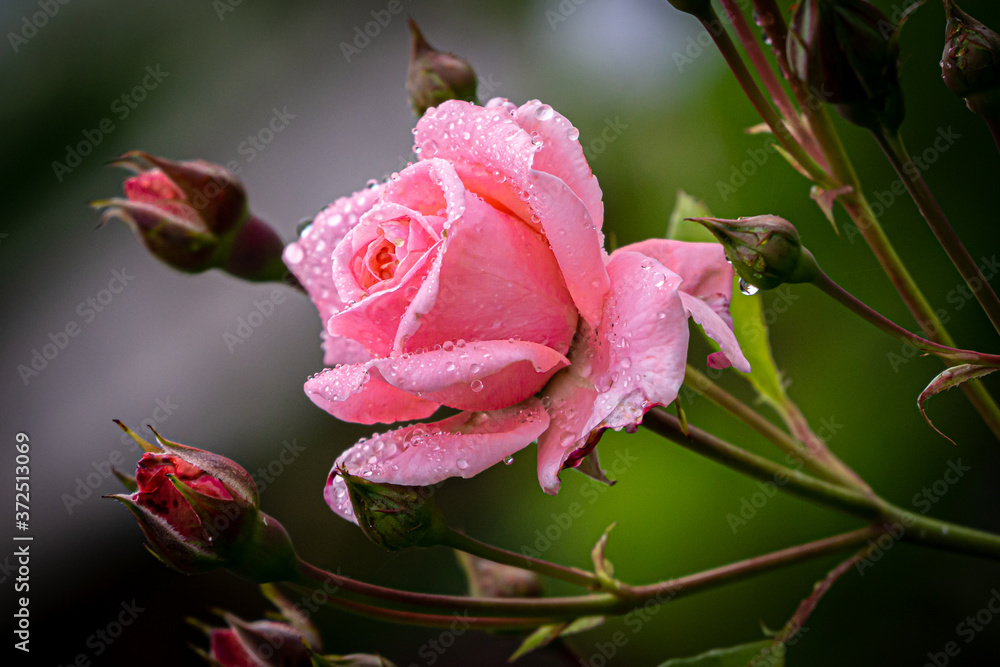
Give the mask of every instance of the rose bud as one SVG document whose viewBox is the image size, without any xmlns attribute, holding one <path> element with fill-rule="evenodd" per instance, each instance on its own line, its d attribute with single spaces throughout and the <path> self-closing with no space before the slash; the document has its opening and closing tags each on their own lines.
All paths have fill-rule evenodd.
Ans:
<svg viewBox="0 0 1000 667">
<path fill-rule="evenodd" d="M 124 182 L 125 197 L 90 202 L 93 208 L 104 209 L 101 219 L 102 225 L 112 218 L 120 218 L 132 228 L 153 255 L 172 267 L 184 272 L 193 273 L 219 268 L 237 277 L 253 281 L 281 280 L 286 271 L 280 259 L 284 244 L 274 230 L 249 212 L 244 187 L 236 177 L 222 167 L 204 161 L 174 162 L 139 151 L 130 151 L 111 163 L 137 172 Z"/>
<path fill-rule="evenodd" d="M 276 520 L 259 511 L 259 499 L 256 484 L 247 472 L 236 463 L 220 455 L 165 440 L 155 432 L 158 447 L 143 440 L 122 423 L 116 421 L 146 452 L 139 461 L 136 474 L 137 490 L 130 494 L 114 494 L 107 496 L 124 504 L 135 516 L 149 543 L 147 547 L 153 555 L 170 567 L 187 575 L 223 567 L 251 581 L 264 582 L 287 578 L 297 571 L 298 558 L 284 529 Z"/>
<path fill-rule="evenodd" d="M 427 42 L 414 20 L 410 18 L 409 22 L 412 38 L 411 53 L 407 76 L 406 86 L 414 112 L 419 117 L 430 107 L 434 107 L 447 100 L 454 99 L 476 102 L 477 77 L 472 67 L 468 61 L 454 54 L 438 51 Z"/>
<path fill-rule="evenodd" d="M 945 45 L 941 63 L 944 82 L 953 93 L 965 99 L 970 110 L 980 115 L 995 117 L 1000 111 L 1000 35 L 967 14 L 950 0 L 945 1 L 947 20 Z"/>
<path fill-rule="evenodd" d="M 786 47 L 789 64 L 796 76 L 808 85 L 814 94 L 823 101 L 837 106 L 838 111 L 851 123 L 870 129 L 876 129 L 881 125 L 895 133 L 904 117 L 904 103 L 899 77 L 899 57 L 898 30 L 880 10 L 864 0 L 802 0 L 792 17 Z"/>
<path fill-rule="evenodd" d="M 229 625 L 225 628 L 211 627 L 195 619 L 187 618 L 188 623 L 205 633 L 210 643 L 209 652 L 192 645 L 193 650 L 214 667 L 351 667 L 394 667 L 392 663 L 378 656 L 358 654 L 341 656 L 335 655 L 322 656 L 317 651 L 322 651 L 322 640 L 315 627 L 299 607 L 283 597 L 275 586 L 267 584 L 261 586 L 262 592 L 277 608 L 279 612 L 268 614 L 275 620 L 261 620 L 249 623 L 226 611 L 216 611 Z"/>
<path fill-rule="evenodd" d="M 209 663 L 218 667 L 243 667 L 251 665 L 257 667 L 309 667 L 313 665 L 310 652 L 303 640 L 303 635 L 289 624 L 277 621 L 263 620 L 248 623 L 228 612 L 219 612 L 227 624 L 227 628 L 208 627 L 192 619 L 188 619 L 191 624 L 205 632 L 209 639 L 210 646 L 207 652 L 197 647 L 191 648 Z"/>
<path fill-rule="evenodd" d="M 812 253 L 800 245 L 798 230 L 788 221 L 774 215 L 763 215 L 732 220 L 713 218 L 690 218 L 706 227 L 721 243 L 734 269 L 741 278 L 741 288 L 747 284 L 760 289 L 772 289 L 784 283 L 812 282 L 819 270 Z"/>
<path fill-rule="evenodd" d="M 445 522 L 433 499 L 433 489 L 429 487 L 413 487 L 391 484 L 372 483 L 361 477 L 351 475 L 344 467 L 332 470 L 330 477 L 339 477 L 344 481 L 357 523 L 364 534 L 373 542 L 391 551 L 416 546 L 428 547 L 438 545 L 447 529 Z"/>
<path fill-rule="evenodd" d="M 534 572 L 498 563 L 460 551 L 456 551 L 456 556 L 466 575 L 469 587 L 469 595 L 473 597 L 524 598 L 534 598 L 543 596 L 543 589 L 540 577 Z"/>
</svg>

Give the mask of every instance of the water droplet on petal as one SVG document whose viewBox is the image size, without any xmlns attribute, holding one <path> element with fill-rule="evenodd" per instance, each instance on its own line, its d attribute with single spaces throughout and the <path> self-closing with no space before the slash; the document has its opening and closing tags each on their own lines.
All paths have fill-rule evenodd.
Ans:
<svg viewBox="0 0 1000 667">
<path fill-rule="evenodd" d="M 503 460 L 503 461 L 506 465 L 510 465 L 513 463 L 514 457 L 511 455 L 507 455 Z"/>
<path fill-rule="evenodd" d="M 468 469 L 469 465 L 468 461 L 464 459 L 458 459 L 456 462 L 456 467 L 460 470 L 464 470 Z"/>
<path fill-rule="evenodd" d="M 477 379 L 470 383 L 470 388 L 473 392 L 477 393 L 483 390 L 483 382 Z"/>
</svg>

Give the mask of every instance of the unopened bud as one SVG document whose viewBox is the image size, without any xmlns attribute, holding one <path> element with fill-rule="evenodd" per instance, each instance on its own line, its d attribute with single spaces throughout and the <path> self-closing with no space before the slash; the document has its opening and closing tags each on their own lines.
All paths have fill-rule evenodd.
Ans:
<svg viewBox="0 0 1000 667">
<path fill-rule="evenodd" d="M 417 546 L 426 547 L 440 544 L 447 528 L 443 518 L 433 500 L 433 488 L 374 483 L 363 478 L 349 474 L 348 470 L 338 469 L 332 473 L 343 476 L 359 527 L 370 540 L 389 550 L 396 550 Z"/>
<path fill-rule="evenodd" d="M 795 75 L 825 102 L 836 105 L 840 113 L 851 123 L 871 129 L 883 126 L 893 133 L 898 129 L 904 117 L 904 103 L 899 77 L 898 30 L 880 10 L 864 0 L 802 0 L 792 17 L 786 47 L 789 64 Z"/>
<path fill-rule="evenodd" d="M 714 218 L 690 218 L 705 226 L 722 244 L 727 257 L 738 275 L 746 282 L 760 289 L 772 289 L 784 283 L 812 282 L 818 274 L 819 268 L 812 254 L 800 244 L 799 235 L 795 227 L 788 221 L 774 215 L 763 215 L 733 220 Z"/>
<path fill-rule="evenodd" d="M 125 197 L 90 202 L 92 207 L 103 210 L 101 225 L 113 218 L 120 218 L 130 226 L 154 256 L 179 271 L 196 273 L 216 267 L 243 279 L 254 281 L 279 281 L 286 271 L 282 261 L 283 243 L 275 231 L 249 212 L 245 190 L 238 178 L 222 167 L 202 160 L 175 162 L 139 151 L 130 151 L 111 163 L 137 173 L 124 182 Z"/>
<path fill-rule="evenodd" d="M 438 51 L 426 41 L 415 21 L 410 19 L 409 23 L 412 35 L 412 45 L 406 85 L 410 97 L 410 101 L 416 115 L 422 116 L 427 109 L 438 105 L 447 100 L 456 99 L 476 103 L 477 77 L 470 63 L 466 60 L 452 53 Z"/>
<path fill-rule="evenodd" d="M 947 17 L 946 40 L 941 63 L 943 79 L 947 87 L 955 94 L 965 99 L 968 106 L 975 113 L 992 116 L 1000 112 L 1000 35 L 964 12 L 951 0 L 946 0 L 945 7 Z"/>
</svg>

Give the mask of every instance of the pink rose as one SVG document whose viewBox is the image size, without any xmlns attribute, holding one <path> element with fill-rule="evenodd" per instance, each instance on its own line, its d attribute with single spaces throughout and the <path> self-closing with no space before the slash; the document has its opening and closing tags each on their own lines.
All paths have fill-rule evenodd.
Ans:
<svg viewBox="0 0 1000 667">
<path fill-rule="evenodd" d="M 548 491 L 563 463 L 578 464 L 591 431 L 636 423 L 651 405 L 671 402 L 683 376 L 689 312 L 723 345 L 723 353 L 738 366 L 746 366 L 726 318 L 732 274 L 718 245 L 692 246 L 690 258 L 679 245 L 664 241 L 637 244 L 608 257 L 603 248 L 601 191 L 569 121 L 537 100 L 519 107 L 497 98 L 483 107 L 460 101 L 448 101 L 426 112 L 414 131 L 420 160 L 387 182 L 333 202 L 285 252 L 285 261 L 312 297 L 325 324 L 325 362 L 332 367 L 309 379 L 304 388 L 312 401 L 340 419 L 361 423 L 394 422 L 427 418 L 442 405 L 464 411 L 440 422 L 408 426 L 363 440 L 340 456 L 336 464 L 372 481 L 424 486 L 451 476 L 471 477 L 540 438 L 540 479 Z M 331 474 L 326 499 L 340 515 L 354 519 L 342 478 Z M 632 343 L 623 351 L 605 342 L 612 334 Z M 634 369 L 622 376 L 620 365 L 633 363 Z M 677 264 L 677 274 L 662 262 Z"/>
</svg>

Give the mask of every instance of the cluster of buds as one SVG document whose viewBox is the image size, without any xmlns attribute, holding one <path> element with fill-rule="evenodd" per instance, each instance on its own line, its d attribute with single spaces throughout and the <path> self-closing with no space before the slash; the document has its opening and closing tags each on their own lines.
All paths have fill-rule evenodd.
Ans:
<svg viewBox="0 0 1000 667">
<path fill-rule="evenodd" d="M 259 495 L 255 482 L 246 470 L 226 457 L 166 440 L 154 431 L 158 445 L 148 443 L 121 422 L 115 422 L 146 451 L 139 461 L 135 478 L 135 490 L 131 493 L 106 496 L 122 503 L 134 514 L 146 538 L 149 551 L 166 565 L 182 573 L 191 574 L 222 568 L 255 582 L 262 583 L 293 578 L 298 571 L 298 557 L 287 533 L 280 523 L 259 510 Z"/>
<path fill-rule="evenodd" d="M 941 62 L 943 79 L 946 85 L 953 93 L 966 100 L 968 109 L 991 120 L 1000 114 L 1000 35 L 964 12 L 951 0 L 946 0 L 945 5 L 947 19 L 946 30 L 946 41 Z"/>
<path fill-rule="evenodd" d="M 848 122 L 870 129 L 885 128 L 892 134 L 900 127 L 904 114 L 904 103 L 899 74 L 899 25 L 893 25 L 881 11 L 865 0 L 802 0 L 793 14 L 786 44 L 787 59 L 794 75 L 824 102 L 834 104 Z"/>
<path fill-rule="evenodd" d="M 90 206 L 103 210 L 101 225 L 113 218 L 122 219 L 130 226 L 152 254 L 170 266 L 183 272 L 197 273 L 216 267 L 243 279 L 254 281 L 280 280 L 286 272 L 281 256 L 285 244 L 271 227 L 250 213 L 244 186 L 234 175 L 222 167 L 202 160 L 174 162 L 139 151 L 130 151 L 110 163 L 136 172 L 122 185 L 126 197 L 93 201 Z"/>
<path fill-rule="evenodd" d="M 415 21 L 410 19 L 409 23 L 412 36 L 411 53 L 406 82 L 406 86 L 414 112 L 419 117 L 428 109 L 448 100 L 457 99 L 476 103 L 477 77 L 470 63 L 456 54 L 438 51 L 426 41 Z"/>
<path fill-rule="evenodd" d="M 261 586 L 264 595 L 276 606 L 280 613 L 272 614 L 272 619 L 247 622 L 231 613 L 223 611 L 217 611 L 228 627 L 212 627 L 193 619 L 188 619 L 189 623 L 204 632 L 209 641 L 209 650 L 192 647 L 207 663 L 216 667 L 244 667 L 250 665 L 257 667 L 394 667 L 393 663 L 377 655 L 358 654 L 346 655 L 321 655 L 322 647 L 321 639 L 315 627 L 297 607 L 285 598 L 272 585 Z"/>
<path fill-rule="evenodd" d="M 714 218 L 688 218 L 704 225 L 720 242 L 735 271 L 743 281 L 759 289 L 772 289 L 784 283 L 813 282 L 820 270 L 812 253 L 801 245 L 797 229 L 788 221 L 774 215 L 761 215 L 733 220 Z"/>
</svg>

